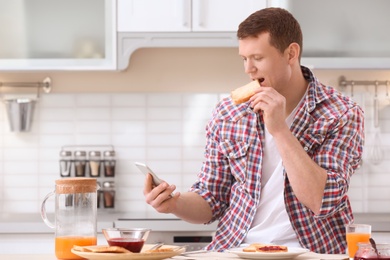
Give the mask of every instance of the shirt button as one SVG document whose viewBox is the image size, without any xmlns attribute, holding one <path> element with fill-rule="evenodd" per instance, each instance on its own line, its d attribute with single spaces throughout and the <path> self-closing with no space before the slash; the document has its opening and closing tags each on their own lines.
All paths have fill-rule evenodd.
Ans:
<svg viewBox="0 0 390 260">
<path fill-rule="evenodd" d="M 304 147 L 304 149 L 306 152 L 310 149 L 308 147 Z"/>
<path fill-rule="evenodd" d="M 234 153 L 232 152 L 228 154 L 230 155 L 228 156 L 233 157 L 234 155 Z"/>
</svg>

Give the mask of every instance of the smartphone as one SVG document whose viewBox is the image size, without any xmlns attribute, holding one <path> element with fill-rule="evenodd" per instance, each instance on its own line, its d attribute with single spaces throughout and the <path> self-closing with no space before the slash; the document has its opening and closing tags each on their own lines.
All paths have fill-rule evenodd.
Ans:
<svg viewBox="0 0 390 260">
<path fill-rule="evenodd" d="M 157 186 L 162 183 L 162 181 L 147 165 L 139 162 L 135 162 L 135 164 L 141 172 L 145 174 L 146 176 L 149 172 L 152 175 L 153 179 L 153 183 L 156 187 Z"/>
<path fill-rule="evenodd" d="M 139 162 L 135 162 L 135 164 L 141 172 L 145 174 L 146 176 L 149 172 L 152 176 L 153 180 L 153 184 L 156 186 L 157 186 L 162 183 L 162 181 L 147 165 Z M 173 193 L 169 195 L 172 197 L 174 196 L 174 193 Z"/>
</svg>

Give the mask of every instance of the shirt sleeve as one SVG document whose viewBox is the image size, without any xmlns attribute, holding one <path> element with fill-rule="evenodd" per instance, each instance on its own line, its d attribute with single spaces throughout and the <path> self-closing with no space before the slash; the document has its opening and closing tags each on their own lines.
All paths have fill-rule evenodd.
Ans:
<svg viewBox="0 0 390 260">
<path fill-rule="evenodd" d="M 313 159 L 322 167 L 327 170 L 328 175 L 326 185 L 324 191 L 321 209 L 317 217 L 326 217 L 336 212 L 341 210 L 340 207 L 345 207 L 346 203 L 342 203 L 345 199 L 348 189 L 351 177 L 359 165 L 363 153 L 364 133 L 364 121 L 363 112 L 359 106 L 355 105 L 349 109 L 339 117 L 329 117 L 323 122 L 319 121 L 314 129 L 318 129 L 316 136 L 318 142 L 322 144 L 317 147 L 319 148 L 311 150 Z M 322 132 L 323 134 L 317 133 Z"/>
<path fill-rule="evenodd" d="M 219 135 L 221 123 L 218 117 L 218 109 L 213 114 L 212 118 L 206 127 L 206 144 L 203 163 L 200 171 L 198 174 L 198 180 L 194 183 L 190 189 L 191 192 L 196 192 L 206 200 L 209 204 L 213 214 L 213 216 L 210 223 L 218 219 L 225 211 L 229 206 L 229 202 L 231 182 L 229 171 L 229 161 L 219 149 Z"/>
</svg>

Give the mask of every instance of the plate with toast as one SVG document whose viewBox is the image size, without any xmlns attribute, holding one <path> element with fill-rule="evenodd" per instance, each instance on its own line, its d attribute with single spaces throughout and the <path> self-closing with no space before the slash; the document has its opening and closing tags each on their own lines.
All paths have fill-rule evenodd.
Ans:
<svg viewBox="0 0 390 260">
<path fill-rule="evenodd" d="M 228 252 L 235 254 L 241 258 L 248 259 L 290 259 L 295 257 L 301 254 L 309 252 L 309 250 L 307 249 L 296 247 L 289 247 L 281 245 L 267 244 L 254 243 L 247 246 L 243 247 L 229 249 Z"/>
<path fill-rule="evenodd" d="M 158 249 L 150 250 L 153 245 L 145 244 L 141 252 L 139 253 L 133 253 L 121 247 L 104 245 L 92 246 L 74 246 L 71 251 L 75 254 L 84 258 L 92 260 L 147 260 L 159 260 L 169 258 L 180 254 L 185 252 L 185 247 L 180 246 L 176 246 L 164 245 Z"/>
</svg>

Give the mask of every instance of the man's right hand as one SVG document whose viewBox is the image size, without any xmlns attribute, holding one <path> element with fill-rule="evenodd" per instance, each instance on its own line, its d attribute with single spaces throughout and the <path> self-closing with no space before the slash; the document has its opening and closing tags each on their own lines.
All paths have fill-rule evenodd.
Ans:
<svg viewBox="0 0 390 260">
<path fill-rule="evenodd" d="M 150 205 L 157 211 L 160 213 L 172 213 L 176 205 L 176 201 L 180 194 L 181 193 L 177 192 L 172 196 L 173 192 L 177 187 L 174 185 L 170 185 L 164 181 L 157 186 L 153 185 L 152 177 L 149 173 L 145 179 L 144 188 L 143 192 L 145 197 L 146 202 Z"/>
</svg>

